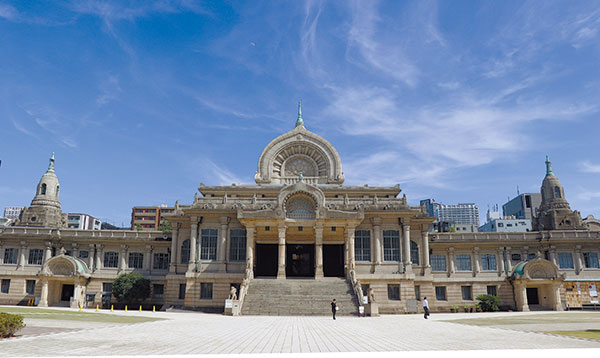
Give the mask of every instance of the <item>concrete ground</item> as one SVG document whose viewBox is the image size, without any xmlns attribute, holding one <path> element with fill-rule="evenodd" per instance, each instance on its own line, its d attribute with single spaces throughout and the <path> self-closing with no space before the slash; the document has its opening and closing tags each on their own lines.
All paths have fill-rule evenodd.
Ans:
<svg viewBox="0 0 600 358">
<path fill-rule="evenodd" d="M 115 312 L 111 314 L 157 317 L 165 320 L 141 323 L 125 324 L 91 322 L 82 326 L 80 321 L 67 321 L 36 319 L 26 319 L 27 328 L 38 331 L 15 338 L 0 340 L 0 356 L 55 356 L 162 355 L 242 353 L 343 352 L 376 352 L 442 350 L 546 349 L 567 348 L 600 348 L 600 342 L 532 332 L 528 329 L 516 330 L 510 325 L 485 326 L 453 323 L 454 320 L 482 318 L 489 318 L 491 323 L 496 318 L 547 314 L 538 312 L 530 313 L 490 313 L 434 314 L 427 321 L 420 315 L 389 315 L 376 318 L 339 317 L 335 322 L 329 317 L 280 317 L 250 316 L 236 317 L 188 312 Z M 555 330 L 552 322 L 578 330 L 570 315 L 565 323 L 548 315 L 550 324 L 544 326 L 543 331 Z"/>
</svg>

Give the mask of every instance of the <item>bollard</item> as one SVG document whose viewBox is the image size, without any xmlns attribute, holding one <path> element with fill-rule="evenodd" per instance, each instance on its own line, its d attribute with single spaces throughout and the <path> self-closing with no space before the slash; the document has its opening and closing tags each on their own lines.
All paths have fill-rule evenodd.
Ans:
<svg viewBox="0 0 600 358">
<path fill-rule="evenodd" d="M 111 305 L 111 307 L 110 311 L 113 312 L 113 305 Z"/>
<path fill-rule="evenodd" d="M 125 312 L 127 312 L 127 305 L 125 305 Z"/>
<path fill-rule="evenodd" d="M 152 310 L 154 314 L 155 310 L 155 306 L 153 306 L 153 310 Z"/>
<path fill-rule="evenodd" d="M 96 305 L 96 312 L 99 312 L 99 307 L 100 306 Z"/>
<path fill-rule="evenodd" d="M 82 305 L 80 302 L 79 307 L 79 311 L 82 312 Z"/>
<path fill-rule="evenodd" d="M 140 305 L 139 308 L 139 312 L 142 312 L 142 305 Z"/>
</svg>

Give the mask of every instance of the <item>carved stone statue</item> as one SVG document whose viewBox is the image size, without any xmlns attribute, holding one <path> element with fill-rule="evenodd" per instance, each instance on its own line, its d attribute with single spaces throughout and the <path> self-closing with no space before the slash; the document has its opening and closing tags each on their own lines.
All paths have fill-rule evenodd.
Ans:
<svg viewBox="0 0 600 358">
<path fill-rule="evenodd" d="M 369 287 L 367 291 L 368 301 L 370 303 L 374 303 L 376 302 L 375 297 L 373 292 L 373 288 Z"/>
<path fill-rule="evenodd" d="M 199 198 L 199 196 L 197 192 L 196 192 L 194 196 L 194 203 L 198 202 Z"/>
<path fill-rule="evenodd" d="M 229 299 L 233 300 L 237 300 L 237 289 L 233 286 L 231 286 L 230 292 L 228 298 Z"/>
<path fill-rule="evenodd" d="M 61 247 L 59 251 L 60 253 L 60 255 L 65 255 L 67 251 L 66 250 L 64 247 Z"/>
</svg>

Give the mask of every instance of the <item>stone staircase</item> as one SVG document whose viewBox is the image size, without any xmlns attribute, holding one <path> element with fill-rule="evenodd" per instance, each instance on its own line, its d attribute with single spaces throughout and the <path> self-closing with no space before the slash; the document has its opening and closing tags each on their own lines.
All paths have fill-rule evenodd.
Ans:
<svg viewBox="0 0 600 358">
<path fill-rule="evenodd" d="M 312 279 L 253 279 L 250 283 L 242 308 L 242 315 L 299 316 L 331 315 L 331 300 L 335 298 L 340 308 L 336 315 L 357 315 L 358 310 L 357 301 L 350 284 L 344 278 L 323 278 L 318 280 Z"/>
</svg>

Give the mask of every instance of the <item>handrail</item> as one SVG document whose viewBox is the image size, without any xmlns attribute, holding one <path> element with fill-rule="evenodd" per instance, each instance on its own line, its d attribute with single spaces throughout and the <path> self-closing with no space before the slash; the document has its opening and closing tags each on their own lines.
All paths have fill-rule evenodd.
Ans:
<svg viewBox="0 0 600 358">
<path fill-rule="evenodd" d="M 358 307 L 362 306 L 363 295 L 362 286 L 360 282 L 361 281 L 356 278 L 356 274 L 354 269 L 350 269 L 350 274 L 351 282 L 353 289 L 354 294 L 357 296 Z"/>
</svg>

